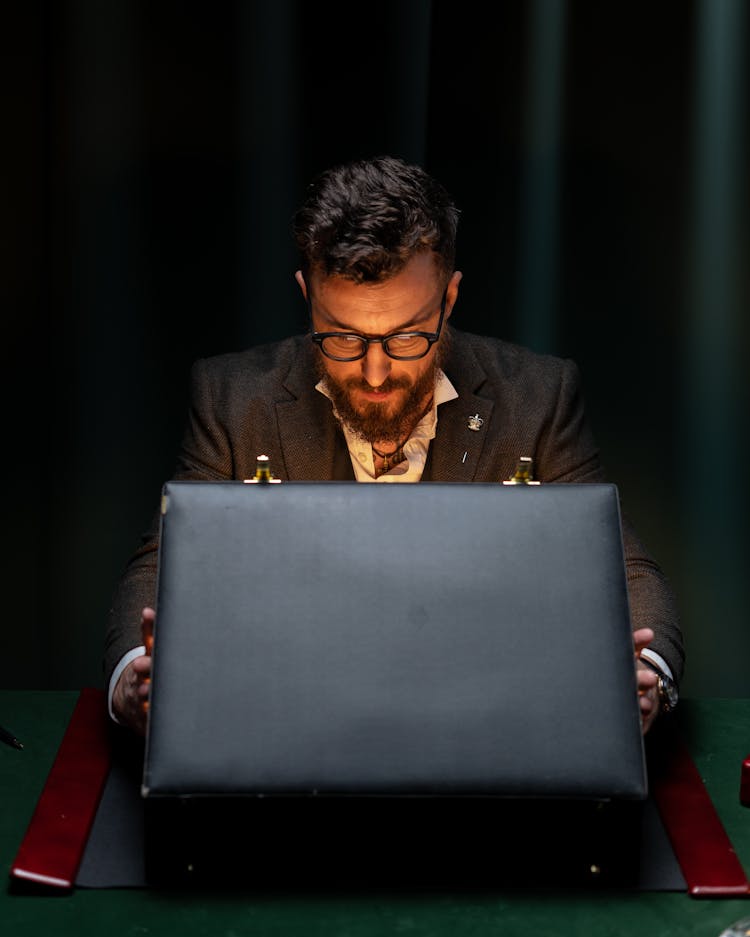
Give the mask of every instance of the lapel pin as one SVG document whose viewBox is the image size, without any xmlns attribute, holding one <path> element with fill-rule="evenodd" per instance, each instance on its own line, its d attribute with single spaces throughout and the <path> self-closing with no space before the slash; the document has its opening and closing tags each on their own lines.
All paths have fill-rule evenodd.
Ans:
<svg viewBox="0 0 750 937">
<path fill-rule="evenodd" d="M 485 421 L 477 414 L 473 415 L 468 418 L 468 428 L 473 431 L 479 431 Z"/>
</svg>

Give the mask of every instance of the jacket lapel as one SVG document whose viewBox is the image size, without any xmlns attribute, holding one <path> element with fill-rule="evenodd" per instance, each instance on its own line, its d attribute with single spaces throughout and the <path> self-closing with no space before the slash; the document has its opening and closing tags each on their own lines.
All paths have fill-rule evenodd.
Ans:
<svg viewBox="0 0 750 937">
<path fill-rule="evenodd" d="M 458 398 L 442 404 L 438 409 L 438 421 L 436 437 L 433 441 L 430 463 L 430 481 L 469 482 L 474 481 L 485 443 L 494 405 L 492 400 L 479 396 L 478 392 L 486 380 L 486 374 L 471 349 L 459 333 L 453 332 L 451 348 L 444 370 L 459 394 Z"/>
<path fill-rule="evenodd" d="M 276 403 L 276 409 L 280 441 L 287 479 L 308 481 L 329 480 L 335 477 L 334 465 L 337 446 L 336 441 L 338 430 L 329 399 L 314 389 L 317 379 L 313 363 L 314 350 L 311 344 L 301 346 L 292 366 L 283 384 L 293 399 Z"/>
</svg>

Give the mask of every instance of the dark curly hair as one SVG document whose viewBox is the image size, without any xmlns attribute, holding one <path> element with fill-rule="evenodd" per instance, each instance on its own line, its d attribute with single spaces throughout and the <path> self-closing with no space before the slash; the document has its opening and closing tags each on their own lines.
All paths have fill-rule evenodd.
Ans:
<svg viewBox="0 0 750 937">
<path fill-rule="evenodd" d="M 425 250 L 433 251 L 439 268 L 446 278 L 454 271 L 455 243 L 459 212 L 446 190 L 420 167 L 389 156 L 383 156 L 334 167 L 322 173 L 310 184 L 306 198 L 293 219 L 293 235 L 301 256 L 300 263 L 305 277 L 311 271 L 327 276 L 337 276 L 357 282 L 382 282 L 399 273 L 412 257 Z"/>
</svg>

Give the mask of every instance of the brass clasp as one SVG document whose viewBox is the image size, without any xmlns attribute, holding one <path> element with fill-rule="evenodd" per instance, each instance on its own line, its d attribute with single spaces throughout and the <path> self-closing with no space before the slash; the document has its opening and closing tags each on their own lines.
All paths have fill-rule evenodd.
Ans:
<svg viewBox="0 0 750 937">
<path fill-rule="evenodd" d="M 509 479 L 503 481 L 503 485 L 539 485 L 540 482 L 533 480 L 533 459 L 528 456 L 520 456 L 515 472 Z"/>
<path fill-rule="evenodd" d="M 242 480 L 246 484 L 257 484 L 280 483 L 281 479 L 275 479 L 271 471 L 270 462 L 268 455 L 259 455 L 256 460 L 256 470 L 255 477 Z"/>
</svg>

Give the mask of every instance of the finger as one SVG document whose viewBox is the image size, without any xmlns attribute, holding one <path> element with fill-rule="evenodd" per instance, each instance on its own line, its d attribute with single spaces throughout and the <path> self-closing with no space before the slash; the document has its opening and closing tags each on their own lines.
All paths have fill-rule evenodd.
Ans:
<svg viewBox="0 0 750 937">
<path fill-rule="evenodd" d="M 644 647 L 652 641 L 654 637 L 654 633 L 653 629 L 646 627 L 637 629 L 633 633 L 633 638 L 634 644 L 640 648 Z"/>
<path fill-rule="evenodd" d="M 655 635 L 653 630 L 649 628 L 642 628 L 636 630 L 633 634 L 633 639 L 636 656 L 653 641 Z"/>
<path fill-rule="evenodd" d="M 149 709 L 149 695 L 151 679 L 151 658 L 154 640 L 153 635 L 155 616 L 155 612 L 151 607 L 146 607 L 142 610 L 141 621 L 141 626 L 143 641 L 146 651 L 148 666 L 144 665 L 143 670 L 142 682 L 138 689 L 138 695 L 140 702 L 140 707 L 141 711 L 145 717 Z"/>
<path fill-rule="evenodd" d="M 143 643 L 146 648 L 146 654 L 151 655 L 153 648 L 153 632 L 155 617 L 155 611 L 151 608 L 147 607 L 142 610 L 141 619 L 141 627 Z"/>
<path fill-rule="evenodd" d="M 639 684 L 643 683 L 650 686 L 655 686 L 658 681 L 658 676 L 655 671 L 640 659 L 636 659 L 636 676 Z"/>
<path fill-rule="evenodd" d="M 148 683 L 142 683 L 137 687 L 136 691 L 137 697 L 142 701 L 148 699 L 150 688 Z"/>
<path fill-rule="evenodd" d="M 133 682 L 140 682 L 145 678 L 150 677 L 152 666 L 152 660 L 148 655 L 143 655 L 136 658 L 132 661 L 131 674 L 131 678 L 135 678 Z"/>
<path fill-rule="evenodd" d="M 641 697 L 645 695 L 652 695 L 656 690 L 656 686 L 653 684 L 642 684 L 638 683 L 638 696 Z"/>
</svg>

